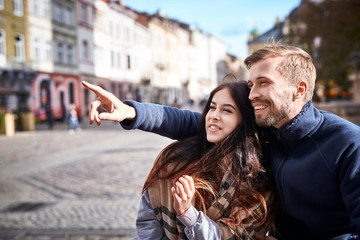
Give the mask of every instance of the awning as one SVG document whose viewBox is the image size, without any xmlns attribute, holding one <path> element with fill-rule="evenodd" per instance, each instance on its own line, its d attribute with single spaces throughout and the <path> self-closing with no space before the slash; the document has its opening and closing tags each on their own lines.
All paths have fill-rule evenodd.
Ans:
<svg viewBox="0 0 360 240">
<path fill-rule="evenodd" d="M 28 92 L 24 91 L 17 90 L 9 88 L 6 88 L 0 87 L 0 94 L 3 95 L 8 95 L 12 94 L 21 95 L 25 95 L 29 94 Z"/>
</svg>

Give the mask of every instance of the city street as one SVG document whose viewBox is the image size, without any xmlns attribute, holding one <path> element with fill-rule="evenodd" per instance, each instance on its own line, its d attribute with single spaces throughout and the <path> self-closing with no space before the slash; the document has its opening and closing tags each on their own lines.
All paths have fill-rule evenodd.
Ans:
<svg viewBox="0 0 360 240">
<path fill-rule="evenodd" d="M 55 125 L 54 130 L 48 130 L 46 125 L 38 126 L 36 131 L 26 132 L 18 132 L 12 137 L 0 136 L 0 239 L 19 239 L 23 240 L 38 239 L 83 239 L 130 239 L 136 235 L 135 222 L 143 183 L 158 153 L 163 148 L 173 140 L 137 130 L 124 131 L 118 123 L 107 122 L 98 127 L 82 123 L 82 130 L 72 135 L 68 133 L 65 125 Z"/>
</svg>

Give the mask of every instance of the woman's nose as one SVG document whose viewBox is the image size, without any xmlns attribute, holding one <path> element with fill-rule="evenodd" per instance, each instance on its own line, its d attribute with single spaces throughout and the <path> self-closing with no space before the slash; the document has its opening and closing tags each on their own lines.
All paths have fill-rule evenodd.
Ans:
<svg viewBox="0 0 360 240">
<path fill-rule="evenodd" d="M 217 109 L 213 111 L 211 111 L 210 116 L 211 118 L 219 120 L 218 119 L 220 118 L 219 114 L 220 114 L 218 110 Z"/>
</svg>

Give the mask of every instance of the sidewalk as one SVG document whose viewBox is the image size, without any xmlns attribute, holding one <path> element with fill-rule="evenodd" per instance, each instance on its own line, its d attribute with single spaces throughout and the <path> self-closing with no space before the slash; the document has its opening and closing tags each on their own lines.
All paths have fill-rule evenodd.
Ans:
<svg viewBox="0 0 360 240">
<path fill-rule="evenodd" d="M 23 240 L 38 239 L 59 239 L 128 240 L 136 235 L 135 222 L 140 199 L 142 186 L 146 177 L 159 151 L 173 140 L 137 130 L 127 131 L 122 129 L 117 123 L 109 122 L 104 122 L 100 127 L 86 123 L 81 124 L 82 131 L 73 135 L 68 133 L 66 124 L 55 124 L 53 130 L 47 130 L 47 124 L 37 124 L 37 131 L 17 132 L 12 137 L 0 136 L 0 240 L 15 239 Z"/>
<path fill-rule="evenodd" d="M 52 130 L 67 130 L 68 128 L 68 124 L 65 122 L 59 121 L 55 121 L 53 125 L 53 129 Z M 35 130 L 39 131 L 50 130 L 48 124 L 45 122 L 39 122 L 41 123 L 36 123 L 35 128 Z M 84 121 L 79 122 L 79 127 L 83 129 L 86 128 L 90 128 L 96 126 L 96 124 L 90 125 L 87 120 L 82 120 Z M 110 122 L 104 122 L 101 124 L 106 125 L 113 125 L 116 123 Z"/>
<path fill-rule="evenodd" d="M 113 233 L 110 231 L 103 232 L 87 230 L 85 231 L 75 231 L 43 230 L 20 230 L 8 231 L 10 230 L 4 231 L 0 230 L 0 240 L 130 240 L 134 237 L 125 236 L 121 236 L 124 234 Z"/>
</svg>

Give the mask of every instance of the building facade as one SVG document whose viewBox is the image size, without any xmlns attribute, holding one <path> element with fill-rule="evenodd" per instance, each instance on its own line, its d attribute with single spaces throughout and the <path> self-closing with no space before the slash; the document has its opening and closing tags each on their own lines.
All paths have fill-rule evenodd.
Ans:
<svg viewBox="0 0 360 240">
<path fill-rule="evenodd" d="M 218 85 L 228 72 L 239 74 L 241 65 L 235 63 L 240 60 L 226 53 L 225 43 L 219 38 L 167 16 L 160 11 L 154 14 L 141 13 L 124 5 L 122 1 L 98 0 L 9 0 L 0 2 L 0 67 L 1 71 L 0 92 L 0 105 L 14 111 L 22 111 L 26 108 L 34 113 L 38 121 L 55 120 L 65 120 L 71 104 L 75 104 L 79 118 L 87 116 L 89 103 L 97 96 L 81 86 L 81 81 L 87 81 L 108 90 L 121 100 L 129 99 L 170 105 L 176 102 L 181 105 L 190 102 L 199 102 L 209 94 L 212 89 Z"/>
<path fill-rule="evenodd" d="M 17 0 L 9 1 L 0 1 L 0 109 L 10 111 L 23 111 L 31 106 L 31 88 L 33 80 L 35 74 L 34 70 L 29 63 L 29 40 L 26 35 L 27 21 L 26 22 L 27 14 L 27 1 Z"/>
</svg>

